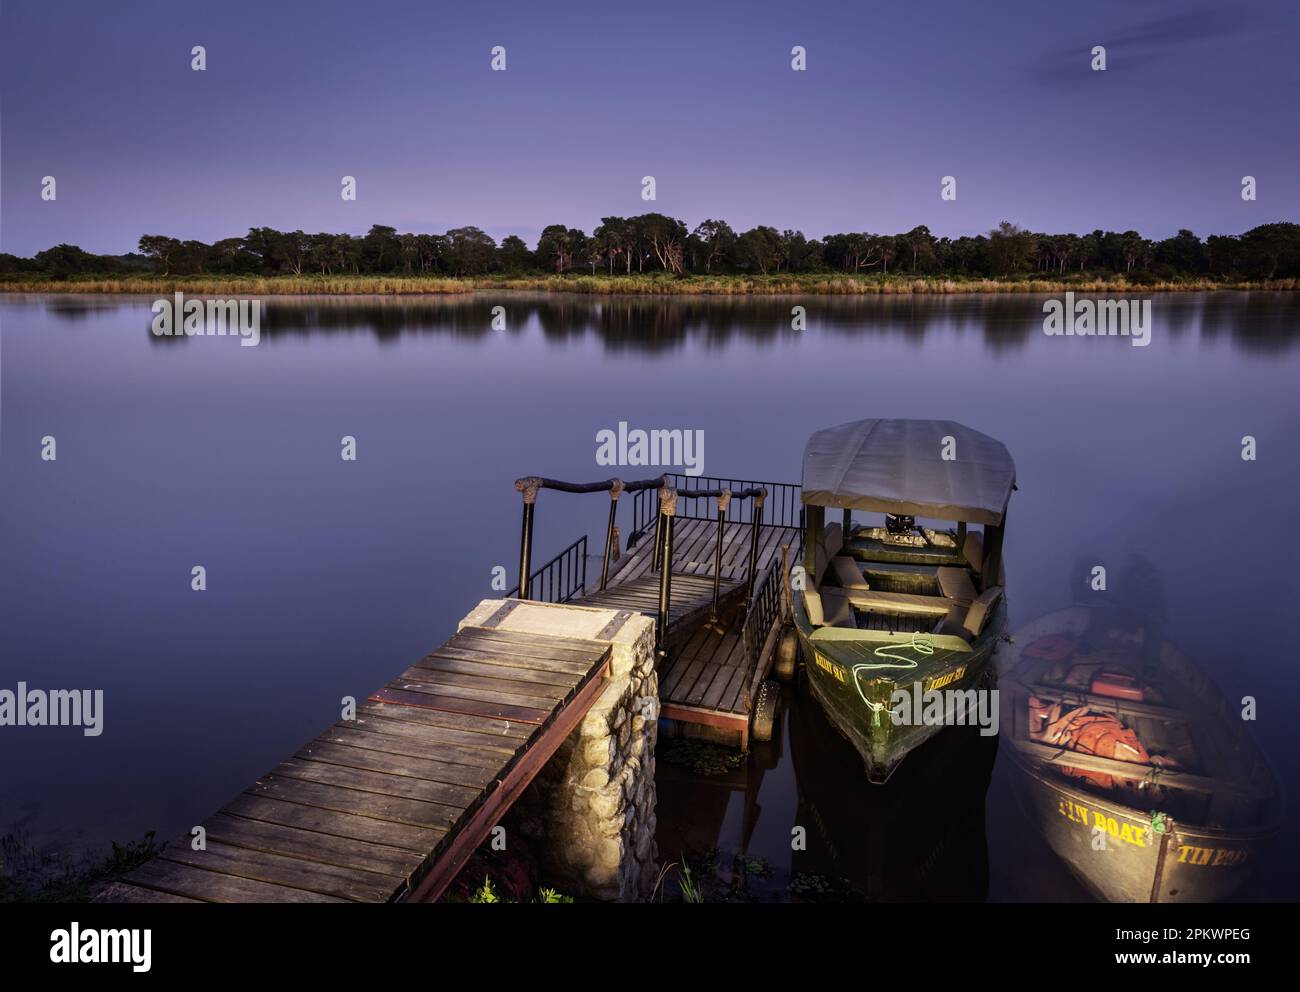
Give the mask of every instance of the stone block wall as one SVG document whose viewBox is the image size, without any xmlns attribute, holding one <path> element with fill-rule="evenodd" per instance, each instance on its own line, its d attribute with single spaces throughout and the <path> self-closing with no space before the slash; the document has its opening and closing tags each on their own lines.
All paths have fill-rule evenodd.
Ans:
<svg viewBox="0 0 1300 992">
<path fill-rule="evenodd" d="M 655 757 L 659 703 L 654 654 L 654 621 L 638 614 L 627 618 L 613 636 L 610 681 L 586 715 L 506 816 L 507 837 L 515 832 L 529 840 L 539 853 L 545 879 L 565 894 L 611 901 L 636 901 L 650 898 L 657 876 Z M 617 617 L 617 611 L 528 603 L 528 610 L 546 608 L 545 624 L 536 623 L 534 633 L 544 629 L 558 636 L 588 637 Z M 472 623 L 490 602 L 493 611 L 500 601 L 486 601 L 462 623 Z M 521 612 L 517 609 L 501 626 L 506 629 Z"/>
</svg>

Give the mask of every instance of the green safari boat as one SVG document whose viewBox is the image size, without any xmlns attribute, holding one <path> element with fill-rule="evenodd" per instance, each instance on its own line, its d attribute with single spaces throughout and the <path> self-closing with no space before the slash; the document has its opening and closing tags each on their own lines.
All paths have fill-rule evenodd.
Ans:
<svg viewBox="0 0 1300 992">
<path fill-rule="evenodd" d="M 997 699 L 986 690 L 994 679 L 989 659 L 1006 626 L 1002 549 L 1007 504 L 1015 485 L 1015 467 L 1007 449 L 997 440 L 952 421 L 869 419 L 817 431 L 805 446 L 801 499 L 805 506 L 804 571 L 796 580 L 794 619 L 809 684 L 832 724 L 857 748 L 872 782 L 883 783 L 910 751 L 949 725 L 977 723 L 997 733 Z"/>
</svg>

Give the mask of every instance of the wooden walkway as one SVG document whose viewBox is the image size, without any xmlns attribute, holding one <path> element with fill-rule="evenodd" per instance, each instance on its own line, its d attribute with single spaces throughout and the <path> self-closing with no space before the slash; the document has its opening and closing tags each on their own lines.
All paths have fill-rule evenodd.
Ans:
<svg viewBox="0 0 1300 992">
<path fill-rule="evenodd" d="M 724 629 L 719 632 L 707 624 L 712 601 L 717 525 L 715 520 L 679 518 L 674 526 L 674 552 L 667 654 L 658 671 L 661 714 L 666 718 L 733 731 L 739 735 L 742 747 L 747 746 L 754 694 L 766 671 L 751 672 L 740 632 L 744 617 L 740 602 L 748 565 L 751 525 L 728 522 L 724 530 L 719 612 Z M 607 589 L 574 601 L 586 605 L 615 606 L 657 616 L 660 575 L 652 570 L 653 531 L 649 531 L 610 578 Z M 790 545 L 789 568 L 799 564 L 800 533 L 796 528 L 767 525 L 761 527 L 757 572 L 761 576 L 771 564 L 781 561 L 782 545 Z M 777 629 L 772 630 L 763 648 L 763 657 L 770 661 Z"/>
<path fill-rule="evenodd" d="M 106 891 L 101 901 L 184 902 L 382 902 L 437 899 L 505 811 L 590 708 L 604 685 L 610 658 L 609 641 L 540 636 L 496 627 L 520 602 L 511 599 L 479 627 L 464 630 L 360 704 L 355 720 L 341 720 L 205 821 L 206 850 L 194 851 L 187 835 Z M 611 638 L 628 614 L 622 613 L 598 636 Z"/>
</svg>

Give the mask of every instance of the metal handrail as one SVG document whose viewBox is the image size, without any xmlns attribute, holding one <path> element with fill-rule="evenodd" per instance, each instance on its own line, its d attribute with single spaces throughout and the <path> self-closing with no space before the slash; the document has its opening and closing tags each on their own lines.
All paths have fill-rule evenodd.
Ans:
<svg viewBox="0 0 1300 992">
<path fill-rule="evenodd" d="M 531 574 L 529 578 L 530 598 L 544 602 L 566 603 L 584 592 L 586 586 L 587 536 L 584 534 Z M 505 593 L 505 598 L 519 598 L 519 586 Z"/>
<path fill-rule="evenodd" d="M 672 473 L 657 478 L 627 483 L 617 478 L 589 483 L 573 483 L 536 476 L 520 477 L 514 484 L 523 499 L 518 598 L 531 599 L 534 574 L 530 569 L 535 508 L 538 493 L 544 489 L 573 493 L 607 492 L 611 497 L 599 590 L 606 590 L 615 537 L 617 504 L 622 492 L 633 491 L 636 507 L 643 507 L 649 490 L 656 490 L 658 506 L 654 522 L 654 542 L 652 568 L 660 573 L 656 650 L 662 653 L 666 650 L 671 595 L 673 550 L 673 525 L 679 499 L 714 499 L 717 506 L 717 529 L 713 601 L 710 619 L 717 623 L 720 576 L 720 557 L 726 521 L 734 503 L 737 522 L 742 522 L 739 503 L 750 500 L 750 545 L 745 587 L 745 604 L 753 601 L 761 530 L 768 489 L 760 484 L 734 489 L 730 485 L 679 490 L 669 483 L 672 478 L 700 482 L 701 478 Z M 638 519 L 628 543 L 630 548 L 649 527 L 648 518 Z M 787 484 L 776 484 L 789 493 L 795 488 Z"/>
<path fill-rule="evenodd" d="M 749 607 L 741 628 L 742 650 L 746 659 L 745 704 L 747 709 L 751 708 L 750 690 L 755 678 L 765 642 L 772 625 L 781 614 L 781 598 L 783 583 L 780 577 L 781 562 L 774 558 L 765 573 L 749 603 Z"/>
<path fill-rule="evenodd" d="M 684 506 L 677 516 L 687 519 L 714 519 L 710 507 L 697 508 L 694 500 L 716 494 L 721 489 L 729 489 L 737 499 L 740 493 L 761 489 L 766 490 L 768 503 L 767 526 L 803 527 L 803 510 L 800 484 L 765 482 L 718 477 L 690 476 L 680 473 L 666 473 L 663 477 L 667 484 L 678 490 L 680 498 L 693 501 Z M 633 500 L 633 527 L 628 543 L 633 544 L 654 524 L 658 509 L 657 502 L 650 493 L 639 492 Z M 728 522 L 745 523 L 742 506 L 736 505 L 728 511 Z M 702 488 L 690 489 L 691 484 Z"/>
</svg>

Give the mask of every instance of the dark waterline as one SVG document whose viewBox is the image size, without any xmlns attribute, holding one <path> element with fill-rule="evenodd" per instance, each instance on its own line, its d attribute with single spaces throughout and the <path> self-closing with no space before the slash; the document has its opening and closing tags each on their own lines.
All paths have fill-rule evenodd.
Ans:
<svg viewBox="0 0 1300 992">
<path fill-rule="evenodd" d="M 1116 566 L 1139 552 L 1163 575 L 1172 638 L 1214 673 L 1229 699 L 1258 698 L 1256 735 L 1287 786 L 1300 779 L 1290 722 L 1299 695 L 1285 626 L 1299 590 L 1286 554 L 1299 480 L 1300 305 L 1293 294 L 1159 294 L 1149 348 L 1120 339 L 1057 339 L 1042 334 L 1042 298 L 1016 296 L 662 300 L 493 295 L 423 301 L 269 299 L 258 348 L 227 338 L 158 339 L 149 334 L 149 299 L 36 297 L 0 300 L 0 687 L 104 688 L 105 734 L 89 739 L 72 729 L 0 728 L 0 833 L 17 828 L 45 846 L 75 847 L 185 831 L 337 717 L 339 698 L 368 692 L 445 638 L 477 600 L 492 596 L 491 567 L 515 564 L 520 474 L 595 480 L 613 472 L 595 463 L 595 432 L 626 420 L 632 427 L 704 429 L 706 474 L 798 481 L 803 440 L 817 427 L 870 416 L 953 418 L 1005 441 L 1017 460 L 1020 490 L 1012 500 L 1006 553 L 1012 626 L 1066 603 L 1076 557 Z M 743 789 L 661 771 L 661 845 L 765 857 L 777 886 L 797 873 L 845 874 L 860 892 L 891 898 L 1086 898 L 1018 815 L 996 757 L 984 800 L 979 753 L 959 742 L 892 794 L 868 787 L 814 707 L 794 689 L 782 741 L 752 753 Z M 599 500 L 546 494 L 538 507 L 538 561 L 604 522 Z M 925 887 L 884 867 L 931 823 L 955 824 L 942 886 Z M 1300 884 L 1284 853 L 1296 837 L 1292 815 L 1246 897 L 1296 898 Z M 810 851 L 791 855 L 790 828 L 807 824 Z M 358 461 L 339 460 L 341 436 L 357 437 Z M 190 591 L 190 567 L 207 567 L 208 591 Z M 39 459 L 42 436 L 57 437 L 58 461 Z M 807 330 L 790 330 L 790 307 L 807 307 Z M 1258 438 L 1258 461 L 1240 459 L 1244 434 Z M 494 305 L 507 307 L 507 331 L 490 330 Z"/>
</svg>

